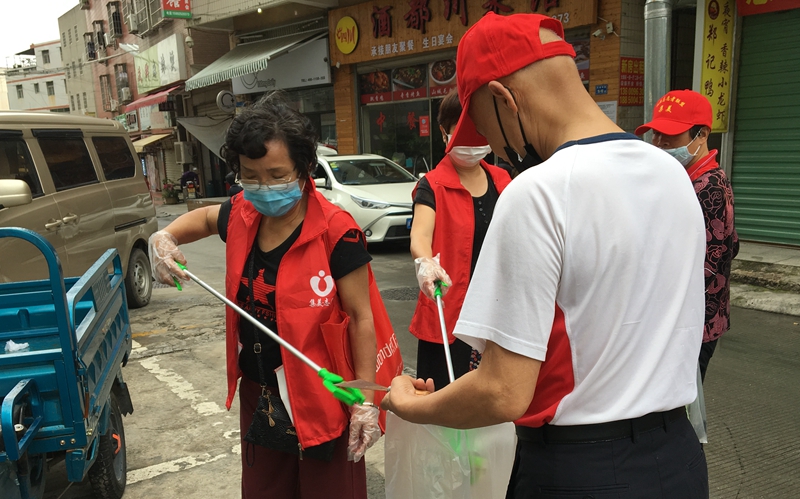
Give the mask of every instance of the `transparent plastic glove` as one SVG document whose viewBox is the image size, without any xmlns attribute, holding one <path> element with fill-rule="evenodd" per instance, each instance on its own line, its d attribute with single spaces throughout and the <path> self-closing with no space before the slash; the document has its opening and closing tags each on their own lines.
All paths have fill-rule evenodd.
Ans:
<svg viewBox="0 0 800 499">
<path fill-rule="evenodd" d="M 442 281 L 448 286 L 442 286 L 442 297 L 446 294 L 452 282 L 449 276 L 439 264 L 439 254 L 432 258 L 428 257 L 423 257 L 415 259 L 416 274 L 420 289 L 428 298 L 435 301 L 434 293 L 436 281 Z"/>
<path fill-rule="evenodd" d="M 351 406 L 351 413 L 349 434 L 347 452 L 349 461 L 359 462 L 366 452 L 381 436 L 381 432 L 378 421 L 379 419 L 379 409 L 372 405 L 360 405 L 358 404 Z"/>
<path fill-rule="evenodd" d="M 189 279 L 185 274 L 175 263 L 176 260 L 185 265 L 186 261 L 185 257 L 182 252 L 178 249 L 177 240 L 173 235 L 168 232 L 162 230 L 156 232 L 149 237 L 149 254 L 153 276 L 159 283 L 171 286 L 175 286 L 174 277 L 185 283 L 189 283 Z"/>
</svg>

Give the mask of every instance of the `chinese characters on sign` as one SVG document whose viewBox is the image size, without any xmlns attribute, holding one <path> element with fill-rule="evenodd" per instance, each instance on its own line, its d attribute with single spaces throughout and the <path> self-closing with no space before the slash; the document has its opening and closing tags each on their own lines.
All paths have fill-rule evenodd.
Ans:
<svg viewBox="0 0 800 499">
<path fill-rule="evenodd" d="M 728 115 L 730 100 L 730 84 L 733 37 L 733 22 L 735 18 L 734 0 L 709 0 L 704 13 L 703 46 L 703 57 L 701 75 L 701 87 L 700 92 L 707 97 L 712 107 L 713 121 L 712 132 L 728 132 Z"/>
<path fill-rule="evenodd" d="M 516 13 L 537 12 L 557 19 L 567 28 L 590 25 L 596 22 L 598 0 L 482 0 L 472 3 L 465 0 L 375 0 L 329 11 L 331 65 L 356 63 L 402 55 L 418 54 L 424 51 L 455 47 L 470 25 L 490 11 L 505 15 Z M 340 30 L 339 22 L 344 17 L 353 18 L 355 27 L 371 27 L 371 43 L 355 46 L 350 53 L 343 51 L 337 45 L 339 38 L 349 36 L 349 31 Z"/>
<path fill-rule="evenodd" d="M 418 51 L 420 49 L 426 49 L 451 45 L 454 43 L 454 37 L 450 33 L 423 37 L 421 46 L 416 44 L 414 40 L 402 40 L 398 42 L 388 43 L 372 46 L 370 51 L 371 57 L 381 57 L 387 55 Z"/>
<path fill-rule="evenodd" d="M 460 22 L 464 26 L 468 26 L 468 20 L 466 0 L 443 0 L 445 12 L 444 13 L 444 18 L 449 21 L 452 15 L 455 14 L 459 15 Z"/>
<path fill-rule="evenodd" d="M 164 18 L 179 18 L 188 19 L 192 18 L 191 5 L 190 0 L 161 0 L 162 14 Z"/>
<path fill-rule="evenodd" d="M 372 14 L 373 32 L 373 38 L 379 38 L 383 36 L 392 37 L 392 20 L 389 11 L 392 7 L 388 6 L 380 8 L 374 5 Z"/>
<path fill-rule="evenodd" d="M 631 58 L 621 57 L 620 76 L 620 85 L 619 106 L 640 106 L 644 104 L 644 58 Z"/>
<path fill-rule="evenodd" d="M 417 30 L 424 34 L 426 33 L 426 24 L 431 18 L 430 10 L 428 7 L 428 0 L 411 0 L 408 2 L 411 7 L 409 11 L 405 14 L 404 18 L 407 28 Z"/>
</svg>

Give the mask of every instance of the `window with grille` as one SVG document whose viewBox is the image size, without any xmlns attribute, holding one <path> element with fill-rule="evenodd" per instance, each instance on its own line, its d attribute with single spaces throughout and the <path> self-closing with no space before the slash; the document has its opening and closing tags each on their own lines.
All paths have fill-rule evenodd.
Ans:
<svg viewBox="0 0 800 499">
<path fill-rule="evenodd" d="M 72 32 L 71 28 L 68 28 L 67 32 L 68 36 L 68 43 L 71 44 L 72 42 Z"/>
<path fill-rule="evenodd" d="M 122 17 L 119 2 L 111 2 L 107 4 L 108 14 L 109 35 L 114 38 L 120 38 L 123 36 L 122 27 Z"/>
<path fill-rule="evenodd" d="M 38 94 L 40 92 L 40 88 L 39 83 L 34 83 L 34 93 Z"/>
<path fill-rule="evenodd" d="M 85 42 L 87 60 L 91 61 L 97 59 L 97 55 L 96 46 L 94 38 L 93 33 L 86 33 L 82 36 L 84 36 L 84 44 Z"/>
<path fill-rule="evenodd" d="M 83 65 L 82 60 L 80 57 L 78 60 L 78 66 L 80 71 L 80 75 L 84 74 L 83 73 Z"/>
<path fill-rule="evenodd" d="M 104 111 L 112 111 L 111 99 L 112 101 L 112 92 L 110 76 L 108 75 L 100 75 L 100 83 L 101 97 Z"/>
<path fill-rule="evenodd" d="M 149 20 L 149 16 L 147 6 L 148 6 L 147 1 L 149 0 L 132 0 L 133 15 L 137 18 L 139 33 L 142 34 L 148 31 L 150 26 Z"/>
<path fill-rule="evenodd" d="M 53 96 L 55 95 L 54 82 L 52 81 L 47 81 L 46 83 L 47 95 L 49 96 Z"/>
<path fill-rule="evenodd" d="M 44 50 L 40 53 L 42 54 L 43 63 L 46 64 L 50 64 L 50 54 L 49 50 Z"/>
<path fill-rule="evenodd" d="M 70 96 L 70 108 L 73 110 L 77 109 L 75 107 L 75 105 L 74 96 Z"/>
<path fill-rule="evenodd" d="M 23 86 L 21 85 L 16 85 L 17 97 L 20 99 L 24 98 L 23 90 Z"/>
<path fill-rule="evenodd" d="M 77 110 L 80 111 L 81 109 L 80 95 L 77 100 Z"/>
<path fill-rule="evenodd" d="M 62 80 L 64 84 L 65 89 L 65 93 L 67 93 L 68 95 L 69 91 L 68 86 L 66 80 Z"/>
<path fill-rule="evenodd" d="M 88 106 L 87 95 L 85 91 L 83 94 L 83 100 L 84 108 L 87 109 L 88 109 Z"/>
<path fill-rule="evenodd" d="M 129 87 L 129 82 L 127 68 L 127 64 L 123 63 L 124 64 L 116 64 L 114 67 L 115 76 L 117 88 L 117 96 L 119 101 L 123 101 L 123 88 Z"/>
<path fill-rule="evenodd" d="M 150 27 L 154 28 L 163 22 L 164 20 L 162 13 L 162 0 L 149 0 L 150 22 Z"/>
<path fill-rule="evenodd" d="M 93 29 L 94 37 L 96 41 L 97 49 L 98 50 L 106 48 L 105 37 L 105 32 L 103 20 L 93 21 Z"/>
</svg>

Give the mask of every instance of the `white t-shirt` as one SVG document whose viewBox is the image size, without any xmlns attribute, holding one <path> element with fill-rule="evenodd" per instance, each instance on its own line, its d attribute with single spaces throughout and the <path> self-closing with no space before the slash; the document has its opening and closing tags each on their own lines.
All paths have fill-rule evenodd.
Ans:
<svg viewBox="0 0 800 499">
<path fill-rule="evenodd" d="M 696 372 L 704 320 L 704 284 L 705 230 L 701 210 L 688 175 L 679 163 L 664 152 L 628 134 L 602 135 L 562 146 L 550 159 L 518 176 L 499 198 L 455 331 L 455 335 L 482 352 L 486 339 L 523 356 L 543 361 L 531 407 L 517 423 L 525 426 L 593 424 L 638 417 L 652 412 L 669 410 L 692 402 L 696 396 Z"/>
</svg>

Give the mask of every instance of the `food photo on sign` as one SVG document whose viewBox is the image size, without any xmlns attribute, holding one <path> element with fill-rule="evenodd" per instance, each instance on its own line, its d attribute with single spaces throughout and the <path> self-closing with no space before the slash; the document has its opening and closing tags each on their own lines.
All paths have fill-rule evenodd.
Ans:
<svg viewBox="0 0 800 499">
<path fill-rule="evenodd" d="M 426 65 L 416 65 L 407 67 L 397 68 L 392 71 L 392 79 L 393 97 L 395 101 L 402 100 L 406 100 L 427 97 L 427 78 Z"/>
<path fill-rule="evenodd" d="M 377 71 L 370 73 L 360 75 L 360 85 L 361 103 L 364 104 L 380 102 L 391 102 L 391 82 L 389 72 L 385 71 Z"/>
<path fill-rule="evenodd" d="M 444 96 L 453 88 L 457 85 L 455 80 L 456 72 L 456 61 L 453 59 L 447 59 L 438 61 L 431 62 L 428 67 L 428 71 L 430 78 L 430 91 L 431 97 Z"/>
</svg>

